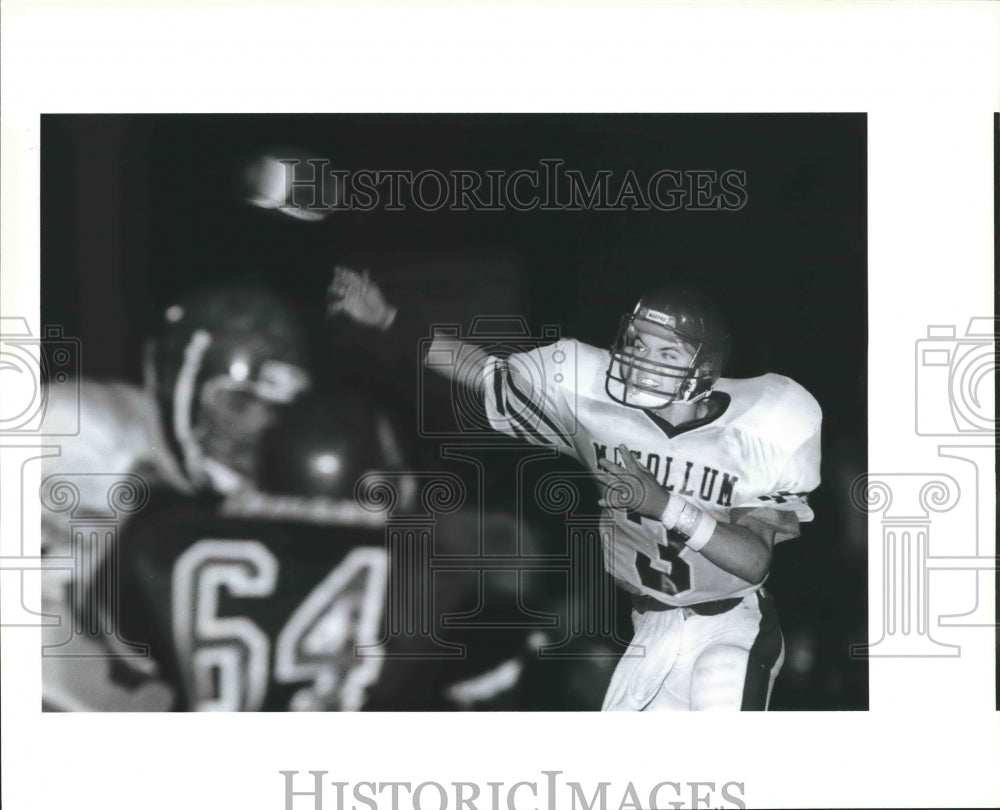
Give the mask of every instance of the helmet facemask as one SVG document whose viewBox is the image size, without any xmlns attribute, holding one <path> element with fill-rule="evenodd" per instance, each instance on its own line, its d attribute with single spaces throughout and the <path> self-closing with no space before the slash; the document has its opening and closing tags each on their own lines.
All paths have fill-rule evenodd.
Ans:
<svg viewBox="0 0 1000 810">
<path fill-rule="evenodd" d="M 192 419 L 192 436 L 198 443 L 203 459 L 203 466 L 216 490 L 227 492 L 259 478 L 259 456 L 261 437 L 282 418 L 284 409 L 308 384 L 299 368 L 275 361 L 265 361 L 272 370 L 277 370 L 286 381 L 284 388 L 268 381 L 263 371 L 253 380 L 240 379 L 231 375 L 219 375 L 206 380 L 201 387 Z"/>
<path fill-rule="evenodd" d="M 218 288 L 195 294 L 183 304 L 168 308 L 161 334 L 148 347 L 145 366 L 147 384 L 155 395 L 168 439 L 188 480 L 197 489 L 207 488 L 224 495 L 256 483 L 259 476 L 259 448 L 262 434 L 284 416 L 285 407 L 310 387 L 305 341 L 294 312 L 272 296 L 246 288 Z"/>
<path fill-rule="evenodd" d="M 627 406 L 648 409 L 656 409 L 675 404 L 694 404 L 708 397 L 720 375 L 725 355 L 725 336 L 720 334 L 716 339 L 706 326 L 706 318 L 699 315 L 692 316 L 691 309 L 668 304 L 658 307 L 648 304 L 645 299 L 638 303 L 632 313 L 623 317 L 615 342 L 611 349 L 611 357 L 606 376 L 606 391 L 613 400 Z M 689 349 L 690 359 L 682 363 L 673 363 L 643 355 L 639 342 L 643 334 L 682 343 Z"/>
</svg>

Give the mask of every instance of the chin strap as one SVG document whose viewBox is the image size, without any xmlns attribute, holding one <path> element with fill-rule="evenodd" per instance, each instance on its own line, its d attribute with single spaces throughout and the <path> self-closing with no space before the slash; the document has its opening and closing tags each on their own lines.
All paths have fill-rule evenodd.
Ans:
<svg viewBox="0 0 1000 810">
<path fill-rule="evenodd" d="M 247 479 L 229 467 L 203 454 L 201 463 L 205 476 L 217 493 L 224 495 L 232 495 L 248 487 Z"/>
</svg>

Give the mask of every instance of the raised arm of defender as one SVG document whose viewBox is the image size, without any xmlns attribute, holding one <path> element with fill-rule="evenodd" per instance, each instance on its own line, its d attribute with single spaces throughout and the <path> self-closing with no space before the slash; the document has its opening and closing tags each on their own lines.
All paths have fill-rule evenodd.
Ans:
<svg viewBox="0 0 1000 810">
<path fill-rule="evenodd" d="M 361 272 L 338 265 L 328 289 L 327 316 L 331 317 L 343 314 L 355 322 L 384 332 L 389 330 L 396 321 L 398 309 L 387 301 L 379 286 L 372 281 L 367 269 Z M 453 361 L 445 364 L 434 364 L 433 368 L 444 376 L 454 379 L 475 390 L 480 386 L 486 366 L 492 357 L 480 348 L 455 338 L 436 337 L 429 348 L 428 355 L 449 356 Z"/>
</svg>

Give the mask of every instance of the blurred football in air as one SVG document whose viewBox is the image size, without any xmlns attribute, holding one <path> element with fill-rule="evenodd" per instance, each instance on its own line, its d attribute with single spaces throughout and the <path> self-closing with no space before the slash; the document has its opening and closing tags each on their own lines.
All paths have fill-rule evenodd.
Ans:
<svg viewBox="0 0 1000 810">
<path fill-rule="evenodd" d="M 238 173 L 238 187 L 241 198 L 250 205 L 306 222 L 319 222 L 325 220 L 342 202 L 341 182 L 331 175 L 334 165 L 329 158 L 295 148 L 280 148 L 258 154 L 242 164 Z"/>
</svg>

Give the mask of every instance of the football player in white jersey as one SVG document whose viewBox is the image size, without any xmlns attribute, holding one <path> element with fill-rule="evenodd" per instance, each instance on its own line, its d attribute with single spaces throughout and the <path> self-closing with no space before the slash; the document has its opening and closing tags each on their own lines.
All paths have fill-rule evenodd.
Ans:
<svg viewBox="0 0 1000 810">
<path fill-rule="evenodd" d="M 783 658 L 783 643 L 772 600 L 763 589 L 775 544 L 799 536 L 801 523 L 814 518 L 806 497 L 819 484 L 821 410 L 813 397 L 793 380 L 773 373 L 746 380 L 721 377 L 729 339 L 720 317 L 706 299 L 686 289 L 668 288 L 642 298 L 623 320 L 611 352 L 568 339 L 506 357 L 491 356 L 477 345 L 450 337 L 436 337 L 426 356 L 455 358 L 452 363 L 432 367 L 481 394 L 492 428 L 536 444 L 553 445 L 591 470 L 604 487 L 602 535 L 606 568 L 633 598 L 634 639 L 615 670 L 604 700 L 604 710 L 765 710 Z M 384 330 L 392 327 L 396 311 L 367 276 L 339 267 L 331 287 L 331 310 Z"/>
</svg>

